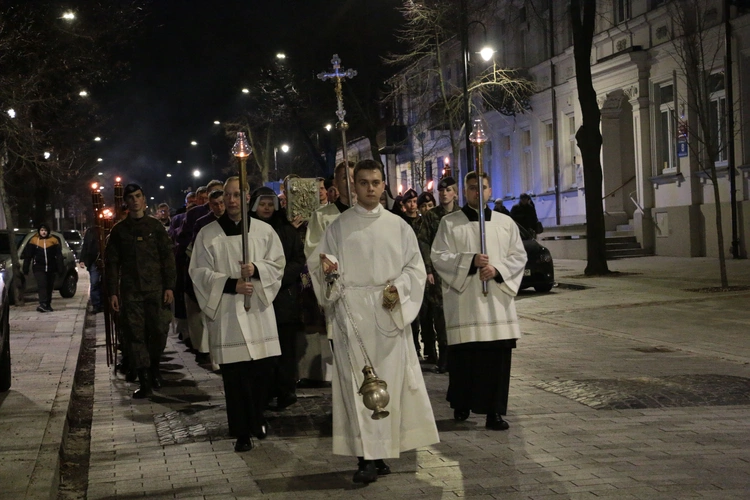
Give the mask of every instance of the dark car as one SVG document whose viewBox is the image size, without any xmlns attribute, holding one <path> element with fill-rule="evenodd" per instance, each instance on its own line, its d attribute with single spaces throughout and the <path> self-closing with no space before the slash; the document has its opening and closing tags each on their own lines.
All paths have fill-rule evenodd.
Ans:
<svg viewBox="0 0 750 500">
<path fill-rule="evenodd" d="M 527 261 L 520 289 L 533 287 L 538 292 L 549 292 L 555 284 L 553 260 L 551 255 L 548 249 L 537 242 L 531 232 L 519 225 L 518 227 L 527 255 Z"/>
<path fill-rule="evenodd" d="M 9 332 L 9 282 L 7 279 L 8 272 L 0 262 L 0 392 L 8 391 L 11 385 L 11 362 Z"/>
<path fill-rule="evenodd" d="M 82 247 L 83 242 L 83 238 L 79 230 L 63 230 L 62 233 L 64 237 L 71 249 L 74 253 L 75 257 L 80 260 L 80 251 Z"/>
<path fill-rule="evenodd" d="M 53 230 L 51 234 L 55 236 L 61 241 L 64 266 L 62 271 L 57 274 L 53 289 L 59 291 L 61 296 L 65 298 L 70 298 L 74 296 L 77 290 L 78 272 L 75 256 L 63 235 Z M 6 278 L 9 289 L 10 302 L 15 304 L 16 298 L 13 292 L 13 287 L 9 285 L 14 278 L 22 270 L 15 270 L 11 264 L 9 230 L 0 230 L 0 267 L 4 268 L 7 272 Z M 27 243 L 37 231 L 33 229 L 15 229 L 13 233 L 13 240 L 18 249 L 19 258 Z M 32 293 L 37 291 L 37 285 L 33 273 L 30 272 L 25 278 L 25 293 Z"/>
</svg>

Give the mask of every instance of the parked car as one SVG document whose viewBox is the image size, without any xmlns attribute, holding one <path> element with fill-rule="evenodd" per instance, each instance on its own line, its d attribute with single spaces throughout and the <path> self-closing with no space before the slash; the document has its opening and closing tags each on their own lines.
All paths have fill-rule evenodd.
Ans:
<svg viewBox="0 0 750 500">
<path fill-rule="evenodd" d="M 555 284 L 553 260 L 551 255 L 548 249 L 540 244 L 534 239 L 534 235 L 529 231 L 519 225 L 518 227 L 527 255 L 527 261 L 520 289 L 533 287 L 538 292 L 549 292 Z"/>
<path fill-rule="evenodd" d="M 63 236 L 74 253 L 75 257 L 80 260 L 80 252 L 82 247 L 83 241 L 83 237 L 80 231 L 73 229 L 75 230 L 66 230 L 62 231 Z"/>
<path fill-rule="evenodd" d="M 9 327 L 9 286 L 10 281 L 6 279 L 8 272 L 0 262 L 0 392 L 8 391 L 11 385 L 11 361 L 10 350 Z"/>
<path fill-rule="evenodd" d="M 78 273 L 75 256 L 63 235 L 55 231 L 50 232 L 61 241 L 64 265 L 62 271 L 57 274 L 53 288 L 59 291 L 61 296 L 65 298 L 73 297 L 77 291 Z M 10 240 L 8 230 L 0 230 L 0 266 L 7 271 L 6 280 L 9 290 L 10 303 L 15 303 L 16 299 L 13 286 L 10 285 L 15 277 L 23 271 L 13 268 L 10 253 Z M 36 229 L 20 229 L 13 230 L 13 242 L 17 247 L 20 258 L 26 245 L 36 232 Z M 37 291 L 37 285 L 33 273 L 29 272 L 25 279 L 25 293 L 33 293 Z"/>
</svg>

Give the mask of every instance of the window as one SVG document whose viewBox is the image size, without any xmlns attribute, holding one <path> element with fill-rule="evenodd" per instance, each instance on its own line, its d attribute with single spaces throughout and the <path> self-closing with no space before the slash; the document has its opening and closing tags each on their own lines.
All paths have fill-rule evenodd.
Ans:
<svg viewBox="0 0 750 500">
<path fill-rule="evenodd" d="M 401 183 L 399 187 L 400 194 L 404 192 L 408 189 L 408 174 L 406 169 L 405 169 L 401 171 Z"/>
<path fill-rule="evenodd" d="M 531 192 L 533 189 L 532 152 L 531 143 L 531 133 L 530 129 L 521 130 L 522 144 L 522 163 L 521 167 L 522 171 L 522 192 Z"/>
<path fill-rule="evenodd" d="M 710 114 L 711 138 L 715 145 L 716 149 L 716 153 L 713 160 L 717 163 L 726 162 L 728 158 L 727 151 L 727 107 L 724 80 L 724 72 L 712 74 L 708 78 L 708 91 L 710 100 L 709 107 Z"/>
<path fill-rule="evenodd" d="M 542 189 L 547 192 L 554 190 L 555 183 L 554 170 L 554 131 L 552 122 L 547 122 L 543 124 L 545 135 L 544 152 L 543 156 L 544 162 L 542 176 L 543 184 Z"/>
<path fill-rule="evenodd" d="M 577 173 L 579 169 L 580 160 L 580 156 L 575 135 L 577 131 L 576 126 L 575 114 L 571 114 L 567 116 L 567 122 L 568 144 L 566 154 L 567 161 L 562 163 L 561 182 L 563 189 L 571 189 L 579 187 L 577 181 Z"/>
<path fill-rule="evenodd" d="M 425 162 L 425 181 L 428 182 L 433 181 L 434 176 L 433 173 L 433 164 L 431 160 L 429 160 Z"/>
<path fill-rule="evenodd" d="M 657 151 L 658 155 L 657 164 L 661 166 L 663 171 L 670 172 L 676 168 L 674 140 L 676 137 L 675 131 L 674 88 L 673 84 L 665 84 L 657 87 L 657 101 L 659 104 L 659 108 L 657 128 Z"/>
<path fill-rule="evenodd" d="M 631 18 L 631 0 L 614 0 L 614 20 L 615 24 L 619 24 Z"/>
<path fill-rule="evenodd" d="M 512 196 L 512 147 L 511 136 L 506 134 L 502 136 L 501 142 L 502 148 L 501 154 L 502 154 L 502 182 L 501 189 L 507 196 Z"/>
</svg>

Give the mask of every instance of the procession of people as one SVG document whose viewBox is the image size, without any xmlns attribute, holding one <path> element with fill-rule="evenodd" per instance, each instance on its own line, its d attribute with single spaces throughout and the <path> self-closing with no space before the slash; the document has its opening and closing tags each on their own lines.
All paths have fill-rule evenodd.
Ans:
<svg viewBox="0 0 750 500">
<path fill-rule="evenodd" d="M 486 208 L 491 192 L 487 175 L 471 172 L 463 179 L 465 206 L 459 206 L 456 180 L 448 174 L 437 183 L 437 194 L 410 189 L 394 201 L 388 193 L 383 165 L 375 160 L 338 163 L 331 180 L 315 179 L 321 205 L 303 217 L 288 217 L 287 181 L 281 197 L 269 187 L 241 186 L 239 177 L 211 181 L 186 200 L 185 210 L 171 214 L 163 203 L 152 217 L 147 214 L 146 195 L 141 185 L 129 184 L 123 189 L 127 215 L 110 230 L 103 257 L 106 297 L 99 298 L 100 289 L 92 285 L 92 302 L 106 303 L 117 316 L 124 370 L 139 381 L 132 398 L 148 398 L 166 383 L 159 364 L 170 328 L 195 354 L 198 363 L 222 375 L 228 425 L 237 452 L 248 452 L 271 432 L 264 413 L 271 407 L 278 412 L 297 403 L 296 389 L 299 378 L 298 336 L 311 326 L 302 302 L 311 300 L 318 305 L 313 327 L 328 338 L 333 359 L 332 392 L 333 453 L 357 458 L 356 483 L 371 483 L 392 470 L 385 460 L 398 458 L 401 452 L 439 443 L 439 435 L 422 373 L 422 363 L 450 378 L 446 397 L 457 423 L 465 420 L 473 413 L 485 415 L 487 430 L 506 430 L 511 353 L 520 335 L 514 303 L 527 258 L 516 225 L 510 217 Z M 484 210 L 486 252 L 480 244 L 479 211 Z M 97 259 L 87 257 L 86 265 L 93 270 Z"/>
</svg>

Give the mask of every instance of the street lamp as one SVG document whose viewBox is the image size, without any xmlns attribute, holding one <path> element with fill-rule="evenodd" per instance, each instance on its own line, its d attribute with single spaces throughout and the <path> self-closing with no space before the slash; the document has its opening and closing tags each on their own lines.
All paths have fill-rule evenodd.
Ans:
<svg viewBox="0 0 750 500">
<path fill-rule="evenodd" d="M 276 56 L 277 59 L 282 60 L 286 59 L 286 55 L 284 53 L 280 52 L 281 53 L 277 53 Z"/>
<path fill-rule="evenodd" d="M 481 49 L 479 53 L 484 61 L 486 62 L 490 61 L 495 53 L 494 49 L 488 46 L 486 46 Z"/>
<path fill-rule="evenodd" d="M 282 144 L 279 148 L 275 147 L 274 148 L 274 158 L 275 176 L 278 180 L 279 177 L 278 168 L 277 156 L 277 153 L 279 149 L 284 153 L 285 153 L 289 152 L 290 148 L 291 147 L 287 144 Z"/>
<path fill-rule="evenodd" d="M 178 164 L 182 164 L 182 161 L 181 160 L 177 160 L 176 163 Z"/>
<path fill-rule="evenodd" d="M 101 141 L 101 137 L 100 136 L 96 136 L 94 139 L 95 142 L 99 142 Z"/>
<path fill-rule="evenodd" d="M 46 151 L 43 153 L 44 159 L 49 159 L 51 155 L 48 151 Z"/>
<path fill-rule="evenodd" d="M 220 125 L 220 121 L 218 120 L 214 120 L 213 124 L 216 125 Z"/>
<path fill-rule="evenodd" d="M 82 90 L 79 92 L 79 96 L 83 97 L 87 97 L 89 95 L 87 91 L 86 90 Z"/>
<path fill-rule="evenodd" d="M 7 113 L 11 119 L 15 118 L 16 117 L 16 113 L 14 109 L 13 108 L 9 108 L 7 111 Z"/>
<path fill-rule="evenodd" d="M 167 173 L 166 176 L 167 177 L 169 178 L 172 177 L 171 173 Z"/>
<path fill-rule="evenodd" d="M 333 128 L 331 124 L 329 123 L 324 126 L 325 129 L 330 132 L 332 129 Z"/>
<path fill-rule="evenodd" d="M 242 88 L 242 93 L 246 94 L 250 94 L 248 93 L 250 92 L 248 88 Z"/>
<path fill-rule="evenodd" d="M 97 162 L 102 162 L 103 160 L 103 158 L 97 158 Z"/>
<path fill-rule="evenodd" d="M 63 19 L 67 21 L 71 21 L 75 19 L 76 18 L 75 14 L 71 11 L 65 11 L 67 12 L 63 13 L 62 18 Z"/>
<path fill-rule="evenodd" d="M 199 178 L 201 175 L 201 174 L 200 170 L 196 169 L 193 171 L 193 175 L 195 178 Z"/>
<path fill-rule="evenodd" d="M 197 146 L 198 145 L 197 141 L 193 140 L 189 143 L 193 146 Z"/>
</svg>

